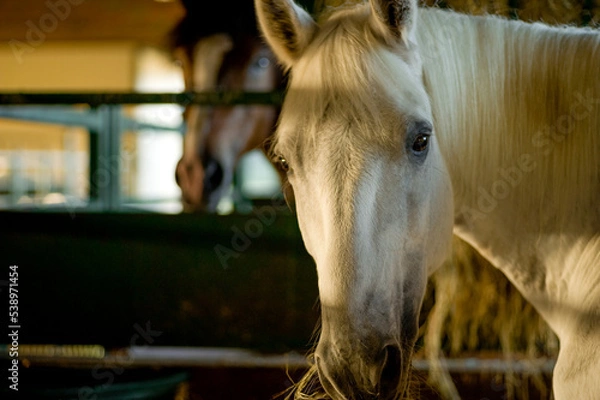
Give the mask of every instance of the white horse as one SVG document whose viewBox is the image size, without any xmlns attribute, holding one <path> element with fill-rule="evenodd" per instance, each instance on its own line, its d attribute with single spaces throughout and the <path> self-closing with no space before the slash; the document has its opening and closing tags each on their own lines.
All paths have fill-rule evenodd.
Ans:
<svg viewBox="0 0 600 400">
<path fill-rule="evenodd" d="M 557 28 L 490 17 L 474 17 L 433 9 L 417 9 L 414 0 L 373 0 L 369 3 L 338 8 L 317 23 L 291 0 L 255 0 L 258 19 L 267 42 L 290 72 L 290 82 L 276 134 L 275 153 L 294 190 L 297 215 L 305 245 L 316 262 L 322 312 L 322 330 L 315 357 L 320 383 L 333 399 L 397 399 L 404 394 L 427 278 L 447 257 L 453 232 L 473 245 L 511 280 L 558 334 L 561 346 L 553 378 L 555 399 L 598 399 L 600 392 L 600 33 L 589 29 Z"/>
</svg>

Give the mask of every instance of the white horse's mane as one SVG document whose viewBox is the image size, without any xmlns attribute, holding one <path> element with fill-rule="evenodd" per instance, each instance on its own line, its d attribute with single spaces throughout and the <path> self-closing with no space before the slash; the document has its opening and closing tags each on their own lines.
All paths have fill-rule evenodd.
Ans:
<svg viewBox="0 0 600 400">
<path fill-rule="evenodd" d="M 497 202 L 516 195 L 518 205 L 542 216 L 552 215 L 553 221 L 537 217 L 539 231 L 564 226 L 573 207 L 593 208 L 600 188 L 600 95 L 600 34 L 596 30 L 523 23 L 490 16 L 475 17 L 437 9 L 419 9 L 416 35 L 422 60 L 425 85 L 431 102 L 435 130 L 452 176 L 455 195 L 464 199 L 485 193 L 493 195 L 495 182 L 503 181 L 511 193 L 500 193 Z M 390 140 L 389 136 L 377 136 L 386 129 L 372 124 L 400 118 L 394 112 L 394 102 L 411 112 L 411 94 L 422 89 L 419 80 L 393 52 L 384 51 L 365 22 L 370 12 L 368 3 L 333 12 L 323 21 L 312 43 L 292 70 L 294 89 L 288 93 L 284 112 L 291 127 L 304 135 L 279 135 L 286 141 L 302 140 L 308 146 L 319 132 L 316 128 L 329 118 L 345 115 L 352 127 L 353 137 L 345 137 L 346 132 L 337 132 L 330 139 L 351 141 L 381 140 L 383 146 Z M 288 149 L 295 147 L 281 142 L 277 145 Z M 465 188 L 477 188 L 482 190 L 468 192 Z M 295 113 L 300 106 L 303 113 Z"/>
<path fill-rule="evenodd" d="M 600 32 L 589 29 L 566 27 L 550 27 L 539 23 L 531 24 L 494 17 L 472 17 L 436 10 L 421 12 L 420 36 L 426 83 L 430 92 L 436 128 L 450 169 L 459 169 L 450 175 L 461 177 L 462 182 L 453 182 L 455 191 L 468 187 L 481 189 L 490 193 L 495 182 L 506 181 L 518 199 L 514 202 L 523 210 L 539 213 L 540 229 L 565 225 L 574 208 L 600 209 L 596 203 L 600 186 L 600 50 Z M 522 168 L 521 182 L 515 183 L 505 176 L 516 172 L 514 168 Z M 555 221 L 545 221 L 543 215 L 561 216 Z M 482 193 L 472 192 L 464 196 L 478 196 Z M 471 151 L 460 151 L 466 145 Z M 532 165 L 520 167 L 524 162 Z"/>
</svg>

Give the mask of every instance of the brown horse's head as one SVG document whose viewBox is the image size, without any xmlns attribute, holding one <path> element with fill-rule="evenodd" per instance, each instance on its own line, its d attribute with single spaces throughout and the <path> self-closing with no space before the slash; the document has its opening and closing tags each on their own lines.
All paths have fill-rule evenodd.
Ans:
<svg viewBox="0 0 600 400">
<path fill-rule="evenodd" d="M 174 54 L 181 63 L 184 76 L 186 91 L 200 92 L 217 90 L 230 91 L 269 92 L 281 87 L 282 75 L 269 49 L 263 44 L 257 31 L 252 2 L 247 0 L 223 3 L 210 13 L 205 9 L 200 10 L 200 2 L 183 1 L 188 13 L 174 30 L 173 39 Z M 214 212 L 219 202 L 230 189 L 237 162 L 244 153 L 261 145 L 271 135 L 277 115 L 276 107 L 261 105 L 208 107 L 188 104 L 185 111 L 186 128 L 183 153 L 176 170 L 176 180 L 181 189 L 184 211 L 203 211 Z"/>
</svg>

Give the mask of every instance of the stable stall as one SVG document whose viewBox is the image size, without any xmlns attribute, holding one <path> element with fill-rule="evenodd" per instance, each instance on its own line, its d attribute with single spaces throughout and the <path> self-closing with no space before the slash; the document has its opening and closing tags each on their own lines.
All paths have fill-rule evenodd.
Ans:
<svg viewBox="0 0 600 400">
<path fill-rule="evenodd" d="M 7 334 L 0 357 L 6 375 L 0 396 L 48 399 L 268 399 L 289 389 L 312 365 L 311 351 L 317 340 L 320 311 L 315 263 L 305 249 L 294 212 L 287 206 L 279 177 L 261 151 L 250 152 L 240 162 L 227 195 L 216 213 L 185 213 L 174 176 L 184 146 L 185 122 L 180 114 L 189 106 L 220 107 L 256 104 L 276 106 L 282 103 L 283 89 L 261 93 L 213 89 L 204 91 L 187 90 L 179 65 L 173 62 L 167 43 L 168 34 L 185 12 L 179 2 L 151 0 L 90 2 L 31 0 L 1 4 L 0 44 L 0 240 L 0 292 L 10 319 L 2 318 Z M 450 398 L 454 386 L 462 399 L 550 398 L 550 384 L 558 343 L 545 323 L 500 273 L 458 239 L 453 258 L 430 282 L 421 318 L 422 326 L 413 363 L 414 393 L 425 399 Z M 600 16 L 600 3 L 592 1 L 518 3 L 513 1 L 467 2 L 425 2 L 467 13 L 496 13 L 509 18 L 597 26 Z M 340 1 L 304 1 L 302 5 L 314 14 Z"/>
</svg>

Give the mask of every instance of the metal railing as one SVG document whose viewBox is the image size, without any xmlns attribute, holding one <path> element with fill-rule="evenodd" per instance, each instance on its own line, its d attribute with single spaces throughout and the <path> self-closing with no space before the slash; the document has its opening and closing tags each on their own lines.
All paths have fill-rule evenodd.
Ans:
<svg viewBox="0 0 600 400">
<path fill-rule="evenodd" d="M 184 107 L 190 105 L 223 106 L 257 104 L 280 105 L 284 96 L 282 91 L 265 93 L 248 92 L 156 93 L 0 93 L 0 118 L 3 118 L 82 127 L 90 132 L 89 151 L 90 157 L 89 170 L 89 209 L 105 211 L 119 210 L 121 202 L 120 185 L 121 136 L 124 131 L 136 131 L 145 129 L 169 132 L 184 132 L 183 126 L 175 127 L 137 121 L 122 114 L 123 105 L 176 104 Z M 72 109 L 74 105 L 88 105 L 84 108 Z M 97 179 L 102 174 L 102 184 L 98 184 Z"/>
<path fill-rule="evenodd" d="M 219 91 L 212 92 L 151 93 L 95 93 L 91 92 L 69 93 L 0 93 L 0 105 L 63 105 L 86 104 L 91 106 L 108 105 L 141 104 L 178 104 L 184 106 L 194 104 L 220 106 L 251 104 L 259 104 L 276 105 L 281 104 L 283 97 L 283 91 L 265 92 Z"/>
</svg>

